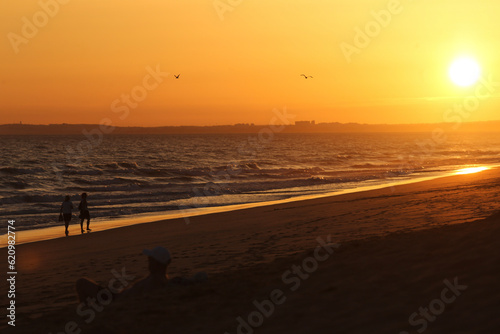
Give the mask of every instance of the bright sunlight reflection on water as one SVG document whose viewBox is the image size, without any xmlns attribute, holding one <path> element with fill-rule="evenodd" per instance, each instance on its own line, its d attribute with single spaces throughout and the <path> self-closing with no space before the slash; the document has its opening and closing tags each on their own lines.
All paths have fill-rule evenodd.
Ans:
<svg viewBox="0 0 500 334">
<path fill-rule="evenodd" d="M 456 172 L 457 175 L 470 174 L 481 172 L 489 169 L 489 167 L 469 167 L 471 168 L 466 168 L 458 170 Z"/>
</svg>

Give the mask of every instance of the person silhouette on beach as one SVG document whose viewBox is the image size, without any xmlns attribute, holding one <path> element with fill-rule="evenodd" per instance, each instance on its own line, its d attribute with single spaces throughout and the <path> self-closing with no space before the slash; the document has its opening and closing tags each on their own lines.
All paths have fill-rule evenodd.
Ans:
<svg viewBox="0 0 500 334">
<path fill-rule="evenodd" d="M 81 196 L 81 201 L 79 204 L 78 208 L 80 212 L 79 218 L 81 219 L 80 226 L 81 224 L 81 233 L 84 233 L 83 224 L 83 223 L 86 218 L 87 222 L 87 226 L 86 231 L 91 231 L 89 227 L 90 221 L 90 214 L 88 208 L 87 197 L 87 193 L 82 193 Z"/>
<path fill-rule="evenodd" d="M 81 278 L 76 281 L 76 290 L 80 303 L 86 303 L 91 306 L 97 301 L 104 305 L 109 305 L 113 300 L 120 299 L 133 298 L 143 296 L 159 290 L 168 286 L 191 285 L 208 281 L 208 275 L 204 272 L 199 272 L 191 278 L 177 277 L 170 279 L 167 274 L 167 270 L 172 258 L 170 252 L 165 248 L 160 245 L 150 250 L 146 249 L 142 251 L 144 255 L 148 256 L 148 263 L 149 275 L 145 278 L 138 281 L 129 286 L 128 281 L 132 280 L 136 277 L 125 274 L 124 267 L 121 272 L 114 272 L 115 278 L 111 279 L 107 286 L 102 286 L 93 281 L 86 278 Z M 103 298 L 106 294 L 107 298 Z M 118 290 L 123 287 L 123 290 Z"/>
<path fill-rule="evenodd" d="M 157 289 L 165 287 L 168 283 L 167 269 L 171 261 L 171 256 L 169 251 L 165 247 L 158 246 L 151 250 L 145 249 L 142 253 L 148 256 L 148 263 L 149 275 L 145 278 L 136 282 L 130 287 L 125 289 L 120 292 L 116 292 L 114 287 L 103 287 L 92 281 L 86 278 L 81 278 L 76 281 L 76 289 L 79 300 L 81 303 L 94 301 L 100 292 L 104 289 L 109 289 L 108 294 L 113 299 L 127 297 L 139 296 Z"/>
<path fill-rule="evenodd" d="M 136 296 L 144 294 L 166 286 L 168 283 L 167 269 L 171 262 L 171 254 L 167 249 L 161 246 L 157 246 L 151 250 L 146 249 L 142 250 L 144 255 L 148 256 L 148 263 L 149 275 L 145 278 L 137 282 L 130 288 L 123 291 L 120 295 L 125 297 Z"/>
<path fill-rule="evenodd" d="M 71 221 L 72 215 L 73 203 L 72 205 L 71 199 L 69 195 L 67 195 L 61 206 L 60 211 L 60 212 L 63 216 L 63 219 L 65 223 L 65 233 L 67 237 L 69 233 L 68 230 L 69 222 Z"/>
</svg>

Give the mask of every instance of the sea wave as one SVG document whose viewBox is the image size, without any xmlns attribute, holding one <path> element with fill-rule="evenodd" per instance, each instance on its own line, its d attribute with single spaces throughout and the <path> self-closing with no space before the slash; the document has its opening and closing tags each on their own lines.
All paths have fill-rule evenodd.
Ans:
<svg viewBox="0 0 500 334">
<path fill-rule="evenodd" d="M 289 196 L 348 187 L 356 187 L 366 181 L 386 182 L 466 166 L 498 163 L 500 156 L 500 141 L 497 136 L 482 136 L 450 134 L 447 141 L 431 152 L 422 152 L 414 142 L 428 139 L 429 134 L 411 134 L 357 135 L 352 134 L 282 135 L 276 134 L 275 140 L 261 149 L 257 146 L 251 156 L 240 152 L 239 147 L 248 141 L 248 135 L 172 136 L 105 136 L 101 145 L 79 161 L 68 160 L 66 147 L 76 147 L 81 139 L 77 136 L 23 136 L 22 140 L 6 138 L 0 142 L 2 153 L 0 160 L 0 218 L 19 219 L 21 226 L 45 226 L 58 223 L 55 219 L 64 196 L 69 194 L 76 203 L 82 191 L 89 193 L 89 203 L 96 217 L 104 219 L 123 215 L 174 209 L 183 203 L 194 201 L 203 205 L 219 205 L 260 200 L 270 193 Z"/>
<path fill-rule="evenodd" d="M 0 173 L 7 175 L 16 175 L 35 174 L 39 174 L 46 173 L 46 169 L 42 168 L 43 167 L 25 168 L 6 167 L 2 167 L 1 169 L 0 167 Z"/>
</svg>

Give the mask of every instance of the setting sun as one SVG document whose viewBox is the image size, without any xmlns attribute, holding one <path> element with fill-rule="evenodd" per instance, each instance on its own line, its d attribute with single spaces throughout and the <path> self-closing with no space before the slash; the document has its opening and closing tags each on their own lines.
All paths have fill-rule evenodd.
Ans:
<svg viewBox="0 0 500 334">
<path fill-rule="evenodd" d="M 462 87 L 466 87 L 476 83 L 480 76 L 481 71 L 480 67 L 477 62 L 473 59 L 469 58 L 459 58 L 454 61 L 450 67 L 449 72 L 450 78 L 454 84 Z"/>
</svg>

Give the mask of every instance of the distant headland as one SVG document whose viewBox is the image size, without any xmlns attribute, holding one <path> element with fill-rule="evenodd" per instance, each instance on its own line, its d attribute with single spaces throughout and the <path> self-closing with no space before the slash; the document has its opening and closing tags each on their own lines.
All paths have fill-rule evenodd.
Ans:
<svg viewBox="0 0 500 334">
<path fill-rule="evenodd" d="M 221 134 L 256 133 L 271 126 L 269 125 L 258 125 L 246 123 L 240 123 L 232 125 L 197 126 L 172 126 L 150 127 L 107 127 L 97 124 L 58 124 L 38 125 L 17 123 L 19 124 L 6 124 L 0 125 L 0 135 L 77 135 L 95 130 L 99 130 L 107 134 L 123 135 L 130 134 Z M 280 130 L 272 132 L 291 133 L 374 133 L 409 132 L 430 132 L 441 129 L 446 131 L 469 132 L 500 132 L 500 121 L 452 123 L 403 124 L 371 124 L 349 123 L 317 123 L 313 121 L 298 121 L 293 124 L 287 125 L 273 125 Z"/>
</svg>

